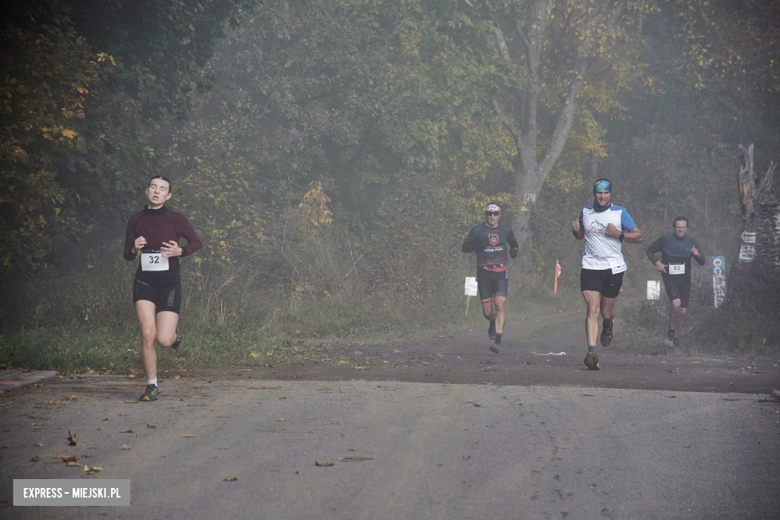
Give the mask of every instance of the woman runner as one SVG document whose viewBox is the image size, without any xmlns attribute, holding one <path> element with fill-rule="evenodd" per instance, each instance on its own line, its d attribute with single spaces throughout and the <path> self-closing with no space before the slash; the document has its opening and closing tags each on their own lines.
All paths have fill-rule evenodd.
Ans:
<svg viewBox="0 0 780 520">
<path fill-rule="evenodd" d="M 182 335 L 178 328 L 179 313 L 181 304 L 180 257 L 189 256 L 202 247 L 201 241 L 186 218 L 177 212 L 163 206 L 172 196 L 172 183 L 162 175 L 151 179 L 145 191 L 148 203 L 142 211 L 131 216 L 127 226 L 124 256 L 130 262 L 140 254 L 140 261 L 133 284 L 133 299 L 143 339 L 140 356 L 147 380 L 146 390 L 140 397 L 140 401 L 156 401 L 158 396 L 156 340 L 160 346 L 178 349 Z M 183 247 L 179 247 L 179 240 L 183 236 L 188 243 Z"/>
</svg>

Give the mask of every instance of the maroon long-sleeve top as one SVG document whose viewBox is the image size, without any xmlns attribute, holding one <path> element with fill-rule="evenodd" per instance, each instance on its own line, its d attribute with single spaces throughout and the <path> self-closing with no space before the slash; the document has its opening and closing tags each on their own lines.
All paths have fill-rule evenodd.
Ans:
<svg viewBox="0 0 780 520">
<path fill-rule="evenodd" d="M 187 219 L 180 213 L 164 207 L 154 210 L 146 208 L 130 217 L 127 227 L 124 250 L 124 257 L 130 262 L 136 258 L 132 251 L 136 237 L 143 236 L 146 240 L 146 244 L 142 250 L 147 251 L 160 251 L 165 242 L 174 241 L 179 244 L 180 237 L 184 237 L 187 243 L 182 249 L 182 257 L 191 255 L 202 247 L 202 242 Z M 170 270 L 178 270 L 180 263 L 178 257 L 170 257 L 169 262 Z"/>
</svg>

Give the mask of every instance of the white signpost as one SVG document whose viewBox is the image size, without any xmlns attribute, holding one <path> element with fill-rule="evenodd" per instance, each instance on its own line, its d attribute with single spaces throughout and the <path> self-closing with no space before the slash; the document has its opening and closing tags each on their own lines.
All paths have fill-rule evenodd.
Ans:
<svg viewBox="0 0 780 520">
<path fill-rule="evenodd" d="M 739 252 L 739 262 L 752 262 L 755 255 L 755 251 L 756 233 L 743 231 L 741 235 L 742 243 Z"/>
<path fill-rule="evenodd" d="M 711 256 L 711 268 L 713 284 L 714 305 L 717 309 L 725 300 L 726 292 L 726 283 L 725 260 L 723 256 Z"/>
<path fill-rule="evenodd" d="M 476 296 L 478 293 L 478 286 L 477 282 L 476 277 L 465 277 L 465 295 L 467 295 L 467 302 L 465 314 L 467 315 L 471 296 Z"/>
<path fill-rule="evenodd" d="M 656 280 L 647 280 L 647 300 L 660 300 L 660 281 Z"/>
</svg>

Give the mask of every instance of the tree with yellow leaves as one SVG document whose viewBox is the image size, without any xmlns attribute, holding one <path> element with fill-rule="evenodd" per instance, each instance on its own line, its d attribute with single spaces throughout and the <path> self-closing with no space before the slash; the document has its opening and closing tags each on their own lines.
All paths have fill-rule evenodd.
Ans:
<svg viewBox="0 0 780 520">
<path fill-rule="evenodd" d="M 409 136 L 417 141 L 411 160 L 416 168 L 442 172 L 449 187 L 460 193 L 475 208 L 489 199 L 501 200 L 514 215 L 512 228 L 521 245 L 530 237 L 530 212 L 545 182 L 562 157 L 568 144 L 572 153 L 555 182 L 567 188 L 580 184 L 582 170 L 605 153 L 603 119 L 622 116 L 623 110 L 617 95 L 641 81 L 644 67 L 638 56 L 643 47 L 642 24 L 644 17 L 655 9 L 653 0 L 483 0 L 386 2 L 361 0 L 343 0 L 371 24 L 392 32 L 392 41 L 403 50 L 403 57 L 391 65 L 394 83 L 405 85 L 413 101 L 428 107 L 425 119 L 410 123 Z M 481 185 L 488 174 L 501 179 L 488 194 L 482 191 Z M 530 267 L 530 256 L 521 254 L 523 267 Z"/>
<path fill-rule="evenodd" d="M 637 58 L 642 47 L 641 25 L 643 17 L 652 10 L 652 2 L 640 0 L 536 0 L 532 2 L 469 2 L 474 17 L 482 18 L 487 49 L 527 78 L 525 82 L 495 90 L 490 99 L 492 111 L 500 126 L 489 136 L 514 173 L 513 195 L 525 204 L 514 215 L 512 228 L 521 245 L 530 235 L 530 210 L 544 183 L 563 153 L 577 118 L 584 141 L 579 146 L 595 158 L 604 154 L 598 115 L 613 116 L 622 110 L 616 96 L 620 91 L 631 87 L 641 76 L 643 67 Z M 526 255 L 524 268 L 530 260 Z"/>
<path fill-rule="evenodd" d="M 0 48 L 0 126 L 3 131 L 0 148 L 0 263 L 7 266 L 14 256 L 20 256 L 30 262 L 47 254 L 57 231 L 71 223 L 60 218 L 66 194 L 58 182 L 53 155 L 62 150 L 77 150 L 85 146 L 74 125 L 75 121 L 84 118 L 84 104 L 93 84 L 97 82 L 99 69 L 110 57 L 104 54 L 93 54 L 83 38 L 77 38 L 67 18 L 62 18 L 57 25 L 46 26 L 38 33 L 7 25 L 2 36 L 3 44 Z"/>
</svg>

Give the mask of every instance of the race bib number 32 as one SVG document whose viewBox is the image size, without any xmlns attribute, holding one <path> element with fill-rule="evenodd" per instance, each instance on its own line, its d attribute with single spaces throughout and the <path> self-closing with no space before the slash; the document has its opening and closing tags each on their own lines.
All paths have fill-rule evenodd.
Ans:
<svg viewBox="0 0 780 520">
<path fill-rule="evenodd" d="M 169 262 L 167 257 L 163 256 L 162 251 L 149 251 L 141 253 L 141 265 L 142 271 L 167 271 L 169 268 Z"/>
</svg>

